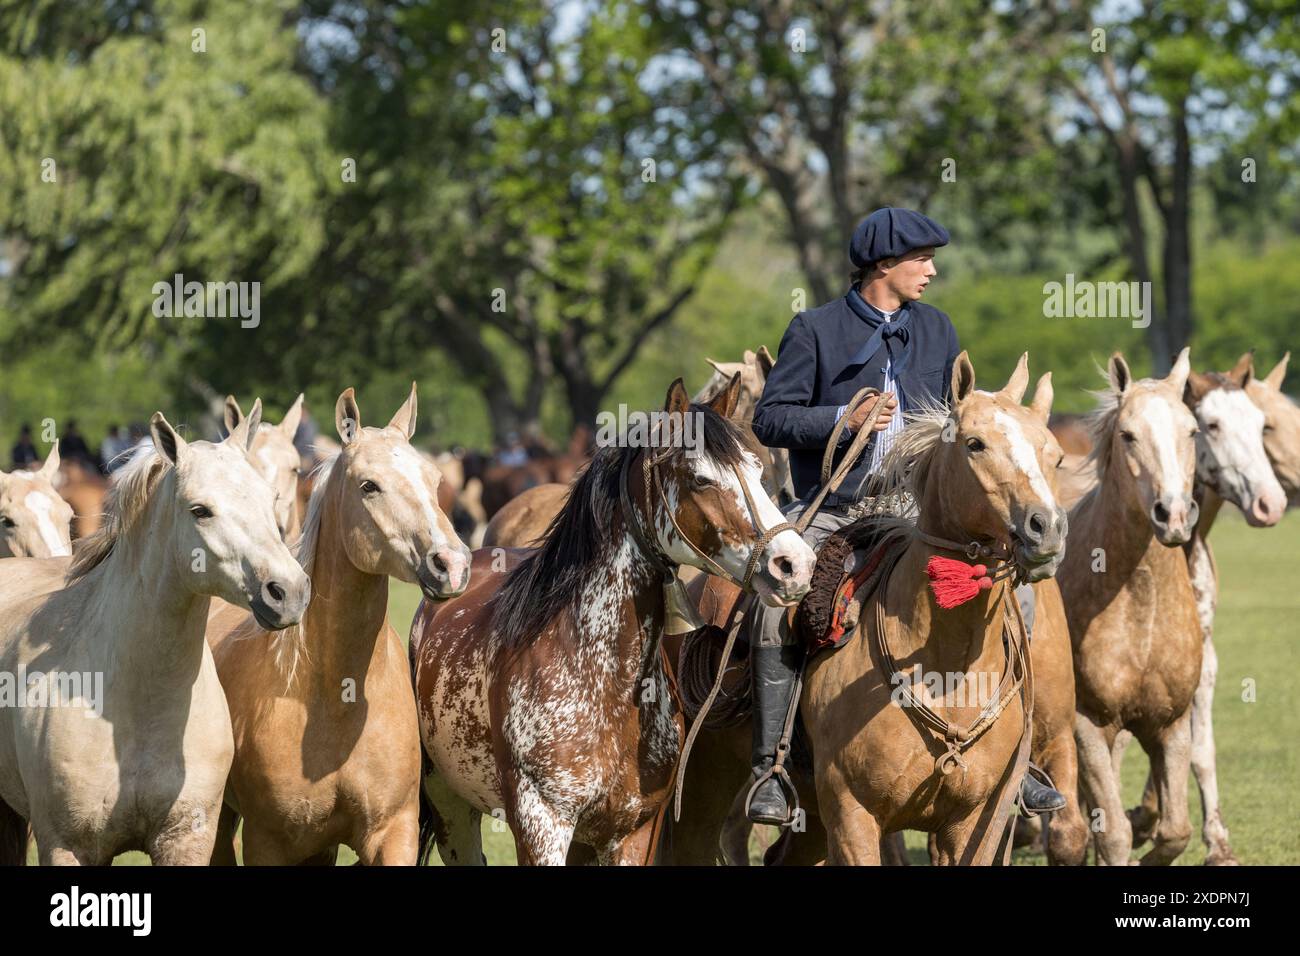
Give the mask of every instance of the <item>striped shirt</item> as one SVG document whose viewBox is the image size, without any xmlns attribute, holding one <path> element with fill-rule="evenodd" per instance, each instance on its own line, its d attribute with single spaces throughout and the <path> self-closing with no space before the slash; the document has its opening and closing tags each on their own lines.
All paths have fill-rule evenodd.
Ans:
<svg viewBox="0 0 1300 956">
<path fill-rule="evenodd" d="M 892 372 L 892 362 L 887 359 L 881 391 L 884 393 L 893 392 L 898 402 L 894 415 L 885 429 L 877 433 L 872 444 L 870 472 L 874 473 L 878 471 L 885 455 L 903 426 L 904 399 L 899 384 L 894 378 Z M 886 322 L 891 321 L 898 311 L 886 312 L 876 309 Z M 846 405 L 840 406 L 836 420 L 842 417 L 847 409 Z"/>
</svg>

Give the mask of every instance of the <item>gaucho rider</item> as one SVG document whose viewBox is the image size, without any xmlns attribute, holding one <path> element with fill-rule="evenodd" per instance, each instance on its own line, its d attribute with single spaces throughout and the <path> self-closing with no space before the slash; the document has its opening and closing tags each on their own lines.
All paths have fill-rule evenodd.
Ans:
<svg viewBox="0 0 1300 956">
<path fill-rule="evenodd" d="M 868 385 L 880 389 L 882 396 L 866 400 L 847 419 L 834 464 L 838 466 L 854 432 L 866 423 L 878 402 L 885 401 L 871 440 L 836 492 L 827 496 L 803 538 L 816 551 L 831 533 L 856 520 L 866 509 L 866 478 L 879 468 L 884 453 L 903 426 L 902 412 L 926 402 L 949 401 L 951 372 L 960 348 L 956 330 L 946 314 L 919 301 L 936 272 L 934 250 L 949 243 L 948 231 L 931 219 L 913 210 L 886 207 L 872 212 L 855 230 L 848 249 L 854 269 L 846 295 L 794 317 L 786 331 L 753 418 L 753 432 L 766 446 L 788 448 L 796 500 L 784 510 L 793 523 L 818 492 L 825 444 L 854 394 Z M 786 622 L 785 609 L 758 605 L 750 632 L 755 705 L 752 762 L 756 779 L 772 767 L 803 653 Z M 790 805 L 784 785 L 770 775 L 752 794 L 748 815 L 755 822 L 778 825 L 790 822 Z M 1063 808 L 1065 797 L 1026 775 L 1019 796 L 1025 809 L 1042 812 Z M 1032 602 L 1032 590 L 1026 584 L 1016 591 L 1023 605 Z"/>
</svg>

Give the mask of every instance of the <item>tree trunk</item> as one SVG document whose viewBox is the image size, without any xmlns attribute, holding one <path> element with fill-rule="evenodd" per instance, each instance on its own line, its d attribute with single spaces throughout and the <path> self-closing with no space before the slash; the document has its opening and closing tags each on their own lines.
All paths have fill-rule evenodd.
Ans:
<svg viewBox="0 0 1300 956">
<path fill-rule="evenodd" d="M 1174 148 L 1172 175 L 1172 193 L 1166 214 L 1163 264 L 1168 338 L 1166 354 L 1154 356 L 1158 362 L 1162 360 L 1168 365 L 1179 351 L 1190 342 L 1193 329 L 1191 285 L 1190 223 L 1191 183 L 1190 138 L 1186 120 L 1185 103 L 1178 103 L 1173 116 Z"/>
</svg>

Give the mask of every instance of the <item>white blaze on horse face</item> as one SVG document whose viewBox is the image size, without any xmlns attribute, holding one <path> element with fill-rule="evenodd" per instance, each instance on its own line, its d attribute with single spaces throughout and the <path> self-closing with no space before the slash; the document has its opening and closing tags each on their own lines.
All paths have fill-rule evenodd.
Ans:
<svg viewBox="0 0 1300 956">
<path fill-rule="evenodd" d="M 1196 439 L 1198 448 L 1198 475 L 1220 495 L 1241 509 L 1253 524 L 1273 525 L 1279 520 L 1285 507 L 1285 495 L 1269 462 L 1263 443 L 1264 415 L 1242 390 L 1216 388 L 1206 393 L 1198 405 L 1196 413 L 1200 429 Z"/>
<path fill-rule="evenodd" d="M 62 557 L 71 555 L 70 540 L 67 522 L 63 522 L 63 529 L 61 535 L 57 528 L 53 516 L 54 504 L 47 495 L 40 491 L 32 490 L 24 497 L 24 503 L 35 519 L 38 533 L 47 550 L 50 557 Z"/>
<path fill-rule="evenodd" d="M 1141 416 L 1146 428 L 1146 440 L 1153 450 L 1155 458 L 1153 476 L 1158 481 L 1152 490 L 1158 495 L 1189 495 L 1191 491 L 1189 470 L 1186 463 L 1180 460 L 1179 449 L 1181 435 L 1189 433 L 1194 422 L 1183 420 L 1191 418 L 1191 414 L 1180 401 L 1176 406 L 1162 394 L 1152 394 L 1147 398 L 1141 410 Z"/>
<path fill-rule="evenodd" d="M 997 410 L 994 415 L 994 420 L 1008 441 L 1013 465 L 1027 476 L 1032 491 L 1038 496 L 1040 504 L 1054 515 L 1058 509 L 1050 485 L 1041 468 L 1037 452 L 1024 434 L 1021 424 L 1014 417 L 1002 410 Z"/>
</svg>

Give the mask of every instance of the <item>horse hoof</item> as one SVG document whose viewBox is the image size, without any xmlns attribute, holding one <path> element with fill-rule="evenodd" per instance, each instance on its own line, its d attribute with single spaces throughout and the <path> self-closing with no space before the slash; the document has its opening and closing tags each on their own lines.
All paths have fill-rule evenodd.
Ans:
<svg viewBox="0 0 1300 956">
<path fill-rule="evenodd" d="M 1229 845 L 1224 844 L 1214 847 L 1208 853 L 1204 865 L 1209 866 L 1237 866 L 1242 865 Z"/>
</svg>

